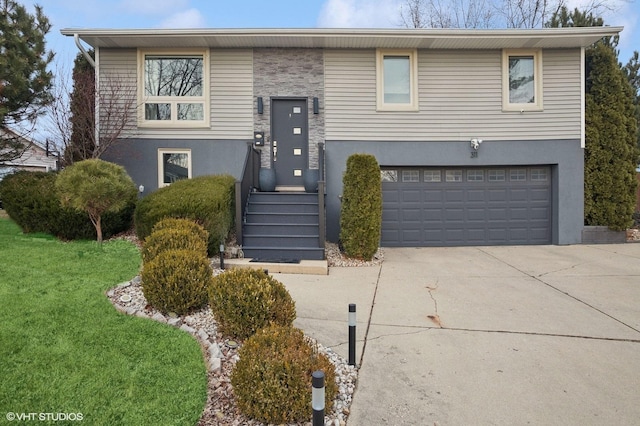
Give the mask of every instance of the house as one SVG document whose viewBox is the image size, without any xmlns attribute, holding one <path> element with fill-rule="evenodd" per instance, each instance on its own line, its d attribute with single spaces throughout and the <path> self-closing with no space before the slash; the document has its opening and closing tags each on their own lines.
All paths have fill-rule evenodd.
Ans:
<svg viewBox="0 0 640 426">
<path fill-rule="evenodd" d="M 42 147 L 39 143 L 8 129 L 1 129 L 0 131 L 4 137 L 16 138 L 23 141 L 26 148 L 22 154 L 17 158 L 0 163 L 0 180 L 6 175 L 18 170 L 37 171 L 47 172 L 58 170 L 58 159 L 57 154 L 50 151 L 46 146 Z"/>
<path fill-rule="evenodd" d="M 584 48 L 604 37 L 619 34 L 621 27 L 593 27 L 525 30 L 393 29 L 64 29 L 61 33 L 94 47 L 101 93 L 113 81 L 133 94 L 138 107 L 120 143 L 103 157 L 122 164 L 146 194 L 179 178 L 216 173 L 230 173 L 243 183 L 239 204 L 265 223 L 287 213 L 274 199 L 259 201 L 250 160 L 259 154 L 260 173 L 268 176 L 262 190 L 273 184 L 281 198 L 302 192 L 306 181 L 320 182 L 315 211 L 320 228 L 314 232 L 316 247 L 338 240 L 342 179 L 348 156 L 354 153 L 372 153 L 380 164 L 383 190 L 382 246 L 440 246 L 580 243 L 583 226 L 583 151 L 585 143 L 584 81 Z M 271 234 L 259 230 L 263 245 L 286 246 L 287 236 L 304 232 L 280 230 Z M 246 227 L 238 229 L 248 238 L 255 233 Z M 241 211 L 237 220 L 247 222 L 247 212 Z M 301 198 L 291 204 L 307 204 Z M 295 244 L 288 255 L 295 256 Z"/>
</svg>

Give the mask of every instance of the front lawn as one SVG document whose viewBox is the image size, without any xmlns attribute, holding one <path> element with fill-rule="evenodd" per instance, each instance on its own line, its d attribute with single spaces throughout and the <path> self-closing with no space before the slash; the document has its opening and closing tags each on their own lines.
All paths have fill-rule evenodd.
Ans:
<svg viewBox="0 0 640 426">
<path fill-rule="evenodd" d="M 204 361 L 199 344 L 189 335 L 175 328 L 152 321 L 120 314 L 112 306 L 104 294 L 106 290 L 137 275 L 140 265 L 139 252 L 133 244 L 121 240 L 105 242 L 102 246 L 93 241 L 61 242 L 50 236 L 39 234 L 23 234 L 10 219 L 0 218 L 0 417 L 4 421 L 6 413 L 82 413 L 83 422 L 70 422 L 97 425 L 123 424 L 128 425 L 194 425 L 200 417 L 206 401 L 207 379 Z"/>
</svg>

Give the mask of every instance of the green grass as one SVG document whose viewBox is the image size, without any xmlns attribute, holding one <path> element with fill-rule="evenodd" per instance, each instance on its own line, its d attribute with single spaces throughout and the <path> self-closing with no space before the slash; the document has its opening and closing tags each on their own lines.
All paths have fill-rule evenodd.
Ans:
<svg viewBox="0 0 640 426">
<path fill-rule="evenodd" d="M 43 234 L 23 234 L 17 226 L 8 219 L 0 218 L 0 423 L 5 422 L 5 413 L 83 413 L 84 424 L 99 425 L 192 425 L 198 422 L 206 401 L 207 380 L 204 361 L 199 345 L 191 336 L 172 327 L 150 320 L 127 316 L 116 312 L 104 294 L 107 289 L 136 275 L 140 266 L 140 255 L 134 245 L 125 241 L 110 241 L 100 245 L 92 241 L 84 241 L 65 243 Z"/>
</svg>

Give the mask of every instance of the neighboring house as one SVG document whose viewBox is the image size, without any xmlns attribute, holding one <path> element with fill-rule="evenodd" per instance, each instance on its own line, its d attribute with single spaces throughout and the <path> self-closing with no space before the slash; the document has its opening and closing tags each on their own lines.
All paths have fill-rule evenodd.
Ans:
<svg viewBox="0 0 640 426">
<path fill-rule="evenodd" d="M 3 134 L 13 138 L 21 138 L 27 147 L 20 157 L 14 159 L 9 161 L 0 162 L 0 180 L 6 175 L 18 170 L 37 171 L 47 172 L 57 170 L 58 168 L 58 158 L 56 154 L 49 151 L 38 143 L 32 140 L 18 134 L 10 130 L 0 130 Z"/>
<path fill-rule="evenodd" d="M 583 151 L 585 140 L 584 95 L 584 48 L 604 37 L 619 34 L 621 27 L 595 27 L 528 30 L 386 29 L 224 29 L 140 30 L 63 29 L 62 33 L 84 41 L 96 50 L 96 72 L 102 87 L 115 80 L 137 94 L 138 111 L 122 141 L 104 156 L 123 165 L 146 194 L 179 178 L 228 172 L 241 180 L 248 151 L 247 145 L 257 141 L 262 169 L 273 169 L 278 191 L 302 189 L 306 176 L 319 176 L 326 185 L 326 239 L 338 241 L 342 179 L 348 156 L 354 153 L 373 153 L 382 169 L 383 203 L 382 246 L 433 246 L 580 243 L 583 224 Z M 262 205 L 264 215 L 279 210 Z M 276 238 L 272 246 L 285 244 Z"/>
</svg>

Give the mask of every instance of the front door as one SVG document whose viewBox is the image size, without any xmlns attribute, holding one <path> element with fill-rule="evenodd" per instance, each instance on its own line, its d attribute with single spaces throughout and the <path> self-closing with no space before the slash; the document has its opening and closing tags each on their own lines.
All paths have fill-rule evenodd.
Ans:
<svg viewBox="0 0 640 426">
<path fill-rule="evenodd" d="M 271 99 L 271 130 L 272 152 L 272 166 L 275 170 L 277 186 L 283 189 L 287 187 L 303 187 L 303 173 L 307 163 L 308 127 L 307 99 Z"/>
</svg>

